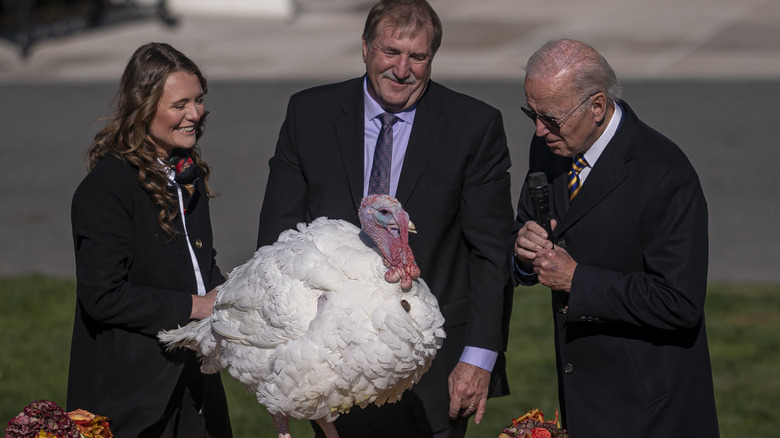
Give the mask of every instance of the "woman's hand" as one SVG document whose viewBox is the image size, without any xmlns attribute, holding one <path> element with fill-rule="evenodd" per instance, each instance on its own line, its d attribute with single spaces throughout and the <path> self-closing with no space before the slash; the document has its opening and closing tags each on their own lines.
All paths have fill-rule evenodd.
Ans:
<svg viewBox="0 0 780 438">
<path fill-rule="evenodd" d="M 217 289 L 213 289 L 204 296 L 192 295 L 192 309 L 190 319 L 194 319 L 198 320 L 206 318 L 211 315 L 217 294 Z"/>
</svg>

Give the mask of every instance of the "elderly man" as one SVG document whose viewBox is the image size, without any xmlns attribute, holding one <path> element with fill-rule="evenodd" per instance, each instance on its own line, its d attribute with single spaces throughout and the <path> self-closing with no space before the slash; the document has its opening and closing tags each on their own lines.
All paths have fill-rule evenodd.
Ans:
<svg viewBox="0 0 780 438">
<path fill-rule="evenodd" d="M 575 438 L 602 437 L 612 434 L 651 437 L 685 436 L 718 437 L 718 428 L 704 318 L 708 255 L 707 206 L 696 172 L 679 147 L 640 121 L 627 103 L 621 100 L 619 84 L 611 67 L 595 49 L 580 41 L 560 40 L 543 45 L 528 61 L 524 86 L 527 105 L 522 108 L 537 128 L 530 149 L 529 173 L 543 172 L 548 186 L 550 235 L 536 220 L 527 180 L 521 194 L 515 226 L 513 271 L 517 282 L 528 285 L 539 282 L 551 288 L 559 385 L 559 399 L 564 425 Z"/>
<path fill-rule="evenodd" d="M 357 209 L 363 196 L 370 193 L 387 193 L 399 199 L 419 230 L 409 241 L 423 276 L 437 298 L 445 319 L 447 338 L 428 373 L 397 403 L 352 410 L 335 421 L 340 437 L 464 437 L 468 416 L 479 422 L 485 410 L 487 397 L 508 394 L 503 355 L 511 303 L 511 283 L 506 266 L 506 236 L 511 232 L 512 214 L 509 173 L 510 161 L 500 112 L 484 103 L 444 87 L 430 79 L 432 61 L 441 41 L 442 27 L 438 16 L 425 0 L 381 0 L 370 10 L 362 38 L 362 53 L 367 72 L 363 77 L 306 90 L 291 97 L 274 156 L 270 161 L 270 174 L 260 217 L 258 246 L 273 243 L 282 231 L 321 216 L 348 220 L 358 225 Z"/>
</svg>

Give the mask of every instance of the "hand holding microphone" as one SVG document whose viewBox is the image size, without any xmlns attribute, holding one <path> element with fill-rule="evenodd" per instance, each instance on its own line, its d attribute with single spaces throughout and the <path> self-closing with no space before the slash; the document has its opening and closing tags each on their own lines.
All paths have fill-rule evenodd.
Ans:
<svg viewBox="0 0 780 438">
<path fill-rule="evenodd" d="M 577 264 L 565 249 L 560 247 L 556 249 L 552 243 L 552 228 L 549 204 L 549 186 L 546 175 L 540 171 L 529 175 L 527 183 L 530 196 L 535 210 L 536 220 L 527 222 L 520 231 L 515 246 L 515 250 L 518 260 L 532 265 L 539 282 L 557 291 L 570 292 L 573 274 Z M 539 227 L 548 235 L 546 241 L 539 233 Z M 549 251 L 543 251 L 544 245 L 548 245 L 547 241 L 550 241 Z"/>
<path fill-rule="evenodd" d="M 551 245 L 552 233 L 552 227 L 549 212 L 549 192 L 547 179 L 544 173 L 539 172 L 530 174 L 527 181 L 528 190 L 535 210 L 536 221 L 527 221 L 518 232 L 515 244 L 515 252 L 518 262 L 526 265 L 527 270 L 531 270 L 530 266 L 536 257 L 536 253 L 546 248 L 551 249 L 555 247 Z"/>
</svg>

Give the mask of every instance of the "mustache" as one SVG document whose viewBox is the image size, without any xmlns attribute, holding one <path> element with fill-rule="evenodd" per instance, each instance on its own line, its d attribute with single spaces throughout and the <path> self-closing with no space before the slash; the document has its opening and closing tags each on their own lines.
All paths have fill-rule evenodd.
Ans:
<svg viewBox="0 0 780 438">
<path fill-rule="evenodd" d="M 411 85 L 416 84 L 418 80 L 414 74 L 411 74 L 406 78 L 402 80 L 397 77 L 392 71 L 393 70 L 389 69 L 381 73 L 380 77 L 383 78 L 389 79 L 395 82 L 403 84 Z"/>
</svg>

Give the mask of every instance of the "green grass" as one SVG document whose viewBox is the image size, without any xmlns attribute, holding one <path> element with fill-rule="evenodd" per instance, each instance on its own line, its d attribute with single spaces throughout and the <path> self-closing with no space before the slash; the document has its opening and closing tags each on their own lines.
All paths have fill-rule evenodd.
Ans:
<svg viewBox="0 0 780 438">
<path fill-rule="evenodd" d="M 780 406 L 780 376 L 776 368 L 780 360 L 780 286 L 755 286 L 714 284 L 710 286 L 707 304 L 707 322 L 722 437 L 774 437 L 780 429 L 780 416 L 774 412 L 774 406 Z M 48 399 L 64 406 L 70 340 L 75 299 L 75 284 L 74 280 L 36 276 L 0 278 L 0 296 L 3 304 L 0 310 L 0 422 L 2 426 L 33 400 Z M 552 417 L 557 407 L 556 384 L 548 294 L 543 287 L 519 288 L 516 293 L 508 360 L 512 396 L 489 400 L 486 416 L 481 425 L 470 425 L 469 438 L 495 438 L 505 424 L 529 409 L 539 408 Z M 232 422 L 236 438 L 255 437 L 275 437 L 268 414 L 240 384 L 225 374 L 223 378 L 228 394 Z M 313 437 L 308 423 L 293 421 L 292 436 L 296 438 Z"/>
</svg>

